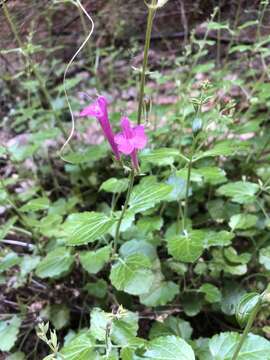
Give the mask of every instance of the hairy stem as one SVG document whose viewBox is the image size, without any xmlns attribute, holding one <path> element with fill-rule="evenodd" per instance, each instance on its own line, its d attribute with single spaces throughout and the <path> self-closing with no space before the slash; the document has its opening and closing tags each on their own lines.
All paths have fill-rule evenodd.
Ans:
<svg viewBox="0 0 270 360">
<path fill-rule="evenodd" d="M 240 340 L 236 349 L 233 355 L 232 360 L 237 360 L 238 356 L 243 345 L 251 329 L 257 315 L 260 309 L 262 301 L 262 299 L 260 299 L 256 305 L 251 313 L 246 326 Z"/>
<path fill-rule="evenodd" d="M 145 38 L 144 54 L 143 65 L 140 82 L 140 87 L 138 104 L 138 108 L 137 123 L 140 124 L 142 115 L 143 105 L 144 93 L 146 78 L 146 74 L 148 62 L 148 57 L 150 45 L 152 30 L 154 17 L 155 15 L 156 9 L 154 6 L 156 2 L 155 0 L 152 0 L 152 4 L 148 8 L 148 13 L 147 26 Z"/>
<path fill-rule="evenodd" d="M 117 250 L 118 243 L 119 239 L 120 231 L 121 224 L 124 218 L 125 213 L 127 209 L 130 197 L 134 182 L 135 175 L 135 171 L 133 168 L 130 173 L 129 180 L 129 184 L 127 193 L 124 205 L 121 212 L 116 228 L 115 234 L 114 243 L 113 253 L 116 254 Z"/>
</svg>

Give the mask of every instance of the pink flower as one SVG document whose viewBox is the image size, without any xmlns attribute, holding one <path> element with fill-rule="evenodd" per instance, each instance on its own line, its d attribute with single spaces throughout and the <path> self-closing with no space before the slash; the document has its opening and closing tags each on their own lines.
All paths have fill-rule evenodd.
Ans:
<svg viewBox="0 0 270 360">
<path fill-rule="evenodd" d="M 132 127 L 130 121 L 126 116 L 121 119 L 121 124 L 122 132 L 117 134 L 114 139 L 116 144 L 118 145 L 118 149 L 120 153 L 122 153 L 126 155 L 130 155 L 134 168 L 138 169 L 139 165 L 137 155 L 137 151 L 142 149 L 146 146 L 147 142 L 147 136 L 145 135 L 144 126 L 142 125 Z"/>
<path fill-rule="evenodd" d="M 117 160 L 120 160 L 120 156 L 119 151 L 114 139 L 114 134 L 112 130 L 111 125 L 109 121 L 107 107 L 107 101 L 105 97 L 101 96 L 99 96 L 97 100 L 92 104 L 83 109 L 80 113 L 80 116 L 84 116 L 82 117 L 88 116 L 95 117 L 99 122 L 102 128 L 104 135 L 107 139 Z"/>
</svg>

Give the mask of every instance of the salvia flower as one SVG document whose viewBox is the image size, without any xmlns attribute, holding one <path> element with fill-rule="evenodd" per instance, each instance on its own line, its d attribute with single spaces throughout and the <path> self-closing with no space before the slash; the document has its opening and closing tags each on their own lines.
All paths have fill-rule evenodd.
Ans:
<svg viewBox="0 0 270 360">
<path fill-rule="evenodd" d="M 147 142 L 147 136 L 145 135 L 144 126 L 142 125 L 132 127 L 130 122 L 127 117 L 122 117 L 120 125 L 121 123 L 122 132 L 117 134 L 114 139 L 116 144 L 118 145 L 118 149 L 120 153 L 122 153 L 126 155 L 130 155 L 133 167 L 137 170 L 139 166 L 138 162 L 137 151 L 142 149 L 146 146 Z"/>
<path fill-rule="evenodd" d="M 118 147 L 114 139 L 115 136 L 112 130 L 108 115 L 107 105 L 107 101 L 105 97 L 101 96 L 99 96 L 97 100 L 92 104 L 91 104 L 85 108 L 80 112 L 80 116 L 84 117 L 87 116 L 95 117 L 99 122 L 103 131 L 104 135 L 108 141 L 117 160 L 120 160 L 120 156 L 119 152 Z"/>
</svg>

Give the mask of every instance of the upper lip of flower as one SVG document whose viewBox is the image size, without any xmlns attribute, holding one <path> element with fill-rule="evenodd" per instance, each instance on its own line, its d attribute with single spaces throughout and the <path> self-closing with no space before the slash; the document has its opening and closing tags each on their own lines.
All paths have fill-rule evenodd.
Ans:
<svg viewBox="0 0 270 360">
<path fill-rule="evenodd" d="M 122 132 L 118 133 L 115 137 L 115 141 L 118 146 L 119 151 L 127 155 L 130 155 L 134 150 L 138 150 L 143 149 L 146 145 L 147 141 L 147 137 L 145 134 L 143 125 L 139 125 L 134 127 L 132 127 L 128 118 L 124 116 L 121 120 L 121 124 Z"/>
</svg>

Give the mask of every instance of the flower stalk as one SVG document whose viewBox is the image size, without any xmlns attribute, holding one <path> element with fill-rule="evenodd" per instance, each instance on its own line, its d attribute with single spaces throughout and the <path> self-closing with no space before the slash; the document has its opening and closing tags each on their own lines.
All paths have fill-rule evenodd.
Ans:
<svg viewBox="0 0 270 360">
<path fill-rule="evenodd" d="M 147 26 L 145 38 L 144 54 L 142 71 L 141 73 L 140 86 L 138 103 L 138 107 L 137 122 L 139 126 L 141 123 L 142 114 L 143 108 L 143 104 L 145 88 L 146 76 L 148 61 L 149 50 L 150 46 L 153 23 L 154 18 L 157 8 L 157 2 L 156 0 L 152 0 L 151 4 L 146 6 L 148 6 L 148 13 Z"/>
<path fill-rule="evenodd" d="M 120 232 L 120 228 L 126 212 L 128 205 L 131 193 L 133 188 L 135 176 L 135 170 L 133 169 L 132 168 L 129 177 L 129 183 L 126 197 L 125 202 L 120 215 L 119 219 L 117 223 L 115 234 L 114 241 L 113 253 L 116 254 L 118 245 Z"/>
</svg>

